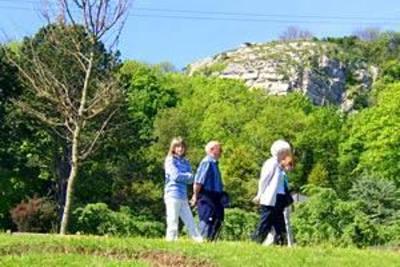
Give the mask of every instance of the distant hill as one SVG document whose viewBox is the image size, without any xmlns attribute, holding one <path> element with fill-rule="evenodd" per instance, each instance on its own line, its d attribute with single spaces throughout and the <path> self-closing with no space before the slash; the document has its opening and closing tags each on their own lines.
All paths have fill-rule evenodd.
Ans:
<svg viewBox="0 0 400 267">
<path fill-rule="evenodd" d="M 354 108 L 355 96 L 362 95 L 369 92 L 378 75 L 378 67 L 363 60 L 344 60 L 352 57 L 346 53 L 350 53 L 334 43 L 325 41 L 276 41 L 268 43 L 244 43 L 239 48 L 223 52 L 213 56 L 195 62 L 187 67 L 187 74 L 195 75 L 217 76 L 223 78 L 243 80 L 250 88 L 258 88 L 274 95 L 285 95 L 292 92 L 300 92 L 309 97 L 315 104 L 320 105 L 332 104 L 340 106 L 345 111 L 350 111 Z"/>
</svg>

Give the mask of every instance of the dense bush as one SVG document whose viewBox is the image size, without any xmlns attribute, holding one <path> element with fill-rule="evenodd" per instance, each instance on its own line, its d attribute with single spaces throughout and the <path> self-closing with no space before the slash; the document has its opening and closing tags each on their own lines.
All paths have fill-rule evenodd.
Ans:
<svg viewBox="0 0 400 267">
<path fill-rule="evenodd" d="M 46 198 L 39 198 L 36 197 L 23 201 L 10 211 L 11 215 L 13 221 L 17 226 L 18 231 L 23 232 L 37 232 L 44 233 L 52 231 L 52 232 L 56 231 L 57 220 L 57 216 L 56 207 L 55 203 L 51 201 Z"/>
<path fill-rule="evenodd" d="M 398 189 L 393 181 L 384 180 L 376 175 L 372 175 L 368 176 L 364 176 L 355 180 L 349 194 L 350 199 L 358 202 L 362 211 L 363 211 L 374 224 L 379 224 L 390 225 L 399 221 L 400 221 L 400 189 Z"/>
<path fill-rule="evenodd" d="M 221 232 L 221 238 L 225 240 L 248 240 L 250 236 L 254 231 L 256 227 L 258 220 L 258 215 L 253 212 L 248 212 L 235 208 L 233 209 L 227 209 L 226 211 L 225 218 Z"/>
<path fill-rule="evenodd" d="M 358 203 L 361 211 L 366 215 L 368 219 L 377 229 L 379 235 L 379 239 L 382 244 L 396 245 L 400 245 L 400 190 L 393 181 L 383 179 L 377 175 L 365 175 L 355 180 L 349 192 L 350 199 Z"/>
<path fill-rule="evenodd" d="M 398 220 L 392 220 L 386 224 L 381 221 L 379 225 L 375 219 L 377 219 L 376 212 L 381 211 L 381 207 L 385 206 L 385 199 L 390 199 L 390 197 L 379 198 L 372 200 L 367 198 L 363 199 L 358 198 L 364 194 L 359 194 L 359 184 L 355 184 L 352 190 L 355 200 L 344 201 L 340 199 L 334 190 L 328 188 L 308 187 L 308 191 L 311 195 L 307 201 L 298 205 L 293 215 L 292 222 L 296 240 L 299 244 L 303 245 L 327 243 L 335 245 L 346 246 L 352 245 L 359 246 L 373 246 L 399 242 L 398 237 L 399 224 Z M 385 208 L 389 211 L 389 206 Z M 370 206 L 368 202 L 372 203 Z"/>
<path fill-rule="evenodd" d="M 87 234 L 105 235 L 105 234 L 121 236 L 130 236 L 153 237 L 161 237 L 164 233 L 164 225 L 161 223 L 142 216 L 135 216 L 128 207 L 122 207 L 118 212 L 110 210 L 107 205 L 103 203 L 98 203 L 94 204 L 89 204 L 83 208 L 79 208 L 74 211 L 75 223 L 74 231 L 78 231 Z"/>
</svg>

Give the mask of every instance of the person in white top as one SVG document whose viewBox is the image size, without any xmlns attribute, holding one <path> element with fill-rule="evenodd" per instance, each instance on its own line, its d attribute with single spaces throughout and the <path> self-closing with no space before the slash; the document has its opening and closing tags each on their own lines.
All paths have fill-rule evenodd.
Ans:
<svg viewBox="0 0 400 267">
<path fill-rule="evenodd" d="M 291 235 L 290 223 L 289 218 L 289 211 L 287 208 L 293 203 L 293 199 L 290 195 L 288 183 L 289 183 L 289 178 L 287 174 L 289 172 L 293 169 L 293 157 L 289 154 L 280 161 L 280 165 L 284 169 L 283 176 L 283 185 L 284 189 L 283 191 L 278 188 L 277 196 L 277 200 L 274 208 L 275 214 L 275 220 L 274 227 L 276 232 L 275 243 L 282 245 L 287 243 L 290 247 L 293 243 L 293 239 Z"/>
<path fill-rule="evenodd" d="M 289 143 L 283 140 L 276 140 L 271 147 L 271 153 L 272 157 L 267 160 L 263 165 L 258 186 L 258 191 L 256 196 L 252 201 L 260 205 L 260 221 L 252 237 L 252 240 L 261 244 L 263 242 L 273 226 L 278 226 L 273 228 L 275 228 L 276 234 L 279 240 L 278 243 L 282 244 L 283 231 L 282 227 L 279 227 L 284 221 L 281 211 L 284 210 L 280 208 L 284 205 L 285 199 L 285 177 L 284 164 L 288 156 L 291 156 L 291 147 Z"/>
</svg>

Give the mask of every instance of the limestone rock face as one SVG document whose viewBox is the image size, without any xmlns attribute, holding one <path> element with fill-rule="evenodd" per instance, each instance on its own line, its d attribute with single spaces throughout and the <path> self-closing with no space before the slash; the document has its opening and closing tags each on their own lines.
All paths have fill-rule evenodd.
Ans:
<svg viewBox="0 0 400 267">
<path fill-rule="evenodd" d="M 188 75 L 202 74 L 224 78 L 241 80 L 251 88 L 257 88 L 273 95 L 285 95 L 292 92 L 299 92 L 309 97 L 315 104 L 320 105 L 332 104 L 339 105 L 346 111 L 352 111 L 354 104 L 354 91 L 351 95 L 347 91 L 348 86 L 347 81 L 351 76 L 353 89 L 364 93 L 369 90 L 377 75 L 377 68 L 361 62 L 346 65 L 335 56 L 339 48 L 330 43 L 306 41 L 293 41 L 293 42 L 253 43 L 245 43 L 237 49 L 221 53 L 213 57 L 196 62 L 188 66 Z"/>
</svg>

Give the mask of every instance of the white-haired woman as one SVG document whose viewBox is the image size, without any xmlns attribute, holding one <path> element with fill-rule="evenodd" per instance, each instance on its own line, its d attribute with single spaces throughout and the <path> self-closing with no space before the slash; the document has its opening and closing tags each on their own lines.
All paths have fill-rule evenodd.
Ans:
<svg viewBox="0 0 400 267">
<path fill-rule="evenodd" d="M 260 243 L 263 242 L 273 226 L 275 229 L 278 243 L 283 245 L 283 231 L 285 231 L 284 227 L 279 226 L 285 225 L 282 206 L 285 205 L 285 168 L 284 164 L 291 155 L 291 147 L 289 143 L 283 140 L 276 140 L 271 147 L 271 151 L 272 157 L 265 161 L 262 168 L 259 182 L 257 196 L 252 200 L 260 205 L 260 220 L 256 229 L 252 237 L 253 241 Z"/>
<path fill-rule="evenodd" d="M 193 183 L 193 179 L 194 179 L 191 166 L 189 162 L 185 157 L 187 147 L 183 139 L 179 137 L 172 140 L 168 154 L 165 160 L 165 178 L 164 199 L 166 207 L 166 219 L 167 223 L 166 240 L 171 241 L 177 240 L 178 236 L 178 230 L 179 218 L 181 218 L 185 225 L 191 238 L 198 242 L 203 240 L 195 224 L 193 216 L 189 205 L 187 191 L 187 186 Z"/>
</svg>

